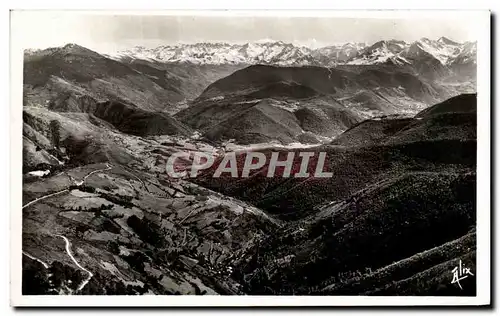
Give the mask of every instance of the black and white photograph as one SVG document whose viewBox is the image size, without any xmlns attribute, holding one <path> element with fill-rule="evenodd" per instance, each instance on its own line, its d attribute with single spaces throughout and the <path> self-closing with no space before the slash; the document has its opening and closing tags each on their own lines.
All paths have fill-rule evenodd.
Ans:
<svg viewBox="0 0 500 316">
<path fill-rule="evenodd" d="M 489 295 L 489 258 L 489 246 L 490 209 L 478 206 L 489 198 L 489 168 L 480 151 L 489 147 L 490 94 L 480 87 L 489 83 L 489 69 L 480 71 L 480 63 L 489 63 L 489 12 L 452 12 L 370 11 L 330 14 L 290 14 L 275 12 L 180 12 L 18 11 L 11 11 L 12 59 L 17 61 L 11 83 L 18 92 L 11 105 L 18 123 L 16 168 L 12 168 L 19 208 L 9 210 L 16 216 L 11 227 L 14 284 L 16 302 L 58 305 L 58 300 L 103 299 L 99 305 L 122 303 L 168 305 L 185 297 L 225 297 L 222 306 L 239 297 L 325 299 L 321 305 L 357 305 L 364 298 L 375 304 L 387 304 L 387 298 L 414 299 L 413 305 L 439 305 L 442 299 L 453 305 L 473 305 L 480 296 Z"/>
</svg>

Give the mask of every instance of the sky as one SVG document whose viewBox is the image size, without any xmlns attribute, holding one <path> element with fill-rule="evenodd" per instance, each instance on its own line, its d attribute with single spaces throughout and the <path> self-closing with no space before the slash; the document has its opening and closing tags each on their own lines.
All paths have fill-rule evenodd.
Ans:
<svg viewBox="0 0 500 316">
<path fill-rule="evenodd" d="M 131 48 L 138 45 L 150 48 L 162 45 L 173 45 L 181 43 L 214 42 L 242 43 L 259 41 L 264 39 L 277 40 L 313 48 L 348 42 L 362 42 L 370 44 L 383 39 L 394 39 L 412 41 L 425 37 L 435 39 L 444 36 L 459 42 L 476 40 L 471 21 L 464 23 L 463 16 L 459 18 L 448 15 L 433 15 L 421 14 L 402 17 L 374 18 L 369 14 L 357 18 L 320 16 L 322 17 L 244 16 L 232 17 L 228 16 L 150 15 L 117 15 L 60 11 L 17 11 L 12 14 L 11 36 L 12 40 L 21 41 L 23 48 L 37 48 L 41 49 L 75 43 L 102 53 L 110 53 Z"/>
</svg>

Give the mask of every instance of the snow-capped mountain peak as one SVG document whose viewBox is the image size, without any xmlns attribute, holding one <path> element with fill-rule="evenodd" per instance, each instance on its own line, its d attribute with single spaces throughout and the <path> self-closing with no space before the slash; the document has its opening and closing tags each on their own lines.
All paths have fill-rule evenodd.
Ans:
<svg viewBox="0 0 500 316">
<path fill-rule="evenodd" d="M 440 37 L 437 41 L 439 43 L 445 45 L 461 46 L 460 45 L 460 44 L 447 38 L 443 36 L 444 37 Z"/>
<path fill-rule="evenodd" d="M 140 59 L 153 59 L 165 62 L 187 62 L 197 64 L 243 64 L 266 63 L 281 65 L 299 65 L 304 63 L 303 59 L 306 55 L 310 55 L 312 50 L 302 46 L 298 46 L 280 41 L 266 39 L 250 43 L 242 44 L 214 43 L 180 44 L 173 46 L 162 46 L 151 49 L 146 49 L 143 47 L 135 47 L 130 50 L 118 53 L 117 56 L 122 55 L 133 56 Z"/>
<path fill-rule="evenodd" d="M 461 53 L 468 54 L 467 51 L 463 51 L 468 47 L 467 43 L 460 44 L 449 39 L 445 37 L 441 37 L 436 41 L 420 41 L 422 47 L 425 51 L 433 56 L 440 61 L 443 65 L 447 65 L 453 62 Z M 468 53 L 473 53 L 475 56 L 475 52 L 471 51 Z"/>
<path fill-rule="evenodd" d="M 411 59 L 428 58 L 433 58 L 437 60 L 443 65 L 448 65 L 454 62 L 457 57 L 463 55 L 475 60 L 475 52 L 472 45 L 466 43 L 462 44 L 457 43 L 443 36 L 437 40 L 433 40 L 424 37 L 412 43 L 407 43 L 402 41 L 390 40 L 379 41 L 361 51 L 360 54 L 348 62 L 350 64 L 373 64 L 384 63 L 391 61 L 396 64 L 411 63 Z"/>
<path fill-rule="evenodd" d="M 403 41 L 391 40 L 383 40 L 377 42 L 372 45 L 361 50 L 358 56 L 347 63 L 355 65 L 387 63 L 386 62 L 390 61 L 396 64 L 403 64 L 409 62 L 403 57 L 399 56 L 399 53 L 405 49 L 408 44 Z"/>
<path fill-rule="evenodd" d="M 363 43 L 348 43 L 336 44 L 315 49 L 271 39 L 265 39 L 243 44 L 234 44 L 219 42 L 206 42 L 191 44 L 179 44 L 168 46 L 161 46 L 154 48 L 148 48 L 141 46 L 137 46 L 129 50 L 120 52 L 111 57 L 119 59 L 125 57 L 160 61 L 165 62 L 175 62 L 199 64 L 271 64 L 281 66 L 293 66 L 316 65 L 330 67 L 339 64 L 351 64 L 356 65 L 385 63 L 391 62 L 397 65 L 410 64 L 414 58 L 435 58 L 443 65 L 448 65 L 452 63 L 458 58 L 462 61 L 475 61 L 475 43 L 458 43 L 445 37 L 434 40 L 425 37 L 410 43 L 399 40 L 382 40 L 370 45 Z"/>
</svg>

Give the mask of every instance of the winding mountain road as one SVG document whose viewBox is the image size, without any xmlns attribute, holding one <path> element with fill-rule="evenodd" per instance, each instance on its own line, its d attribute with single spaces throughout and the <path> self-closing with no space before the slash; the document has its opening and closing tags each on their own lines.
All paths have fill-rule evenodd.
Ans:
<svg viewBox="0 0 500 316">
<path fill-rule="evenodd" d="M 50 197 L 66 192 L 69 192 L 69 189 L 65 189 L 51 194 L 45 195 L 30 202 L 24 205 L 22 208 L 23 209 L 33 204 Z"/>
<path fill-rule="evenodd" d="M 48 269 L 49 265 L 43 261 L 23 251 L 22 250 L 22 254 L 33 260 L 34 260 L 40 263 L 47 269 Z"/>
<path fill-rule="evenodd" d="M 98 172 L 111 170 L 113 166 L 108 163 L 106 163 L 106 168 L 102 169 L 95 170 L 86 175 L 83 179 L 83 181 L 84 183 L 86 179 L 92 175 Z"/>
<path fill-rule="evenodd" d="M 71 251 L 71 244 L 68 238 L 62 235 L 55 235 L 62 238 L 65 242 L 65 248 L 67 253 L 75 264 L 79 268 L 84 271 L 88 274 L 88 277 L 78 286 L 77 291 L 78 291 L 82 290 L 85 286 L 91 279 L 93 277 L 93 273 L 85 268 L 81 265 L 78 262 L 73 255 Z"/>
<path fill-rule="evenodd" d="M 93 276 L 93 273 L 85 268 L 81 265 L 79 263 L 73 255 L 71 251 L 71 244 L 68 238 L 62 235 L 54 235 L 60 237 L 65 241 L 65 248 L 67 253 L 72 260 L 78 268 L 84 271 L 88 274 L 88 277 L 78 286 L 77 291 L 81 290 L 86 286 Z M 98 172 L 107 171 L 112 169 L 112 165 L 106 162 L 106 168 L 102 169 L 95 170 L 87 174 L 82 180 L 78 181 L 72 179 L 74 183 L 78 186 L 83 185 L 87 178 L 94 174 Z M 45 195 L 30 202 L 23 206 L 22 209 L 23 209 L 40 201 L 48 198 L 65 192 L 69 192 L 69 188 L 53 193 Z M 50 266 L 41 260 L 23 251 L 22 253 L 26 256 L 41 263 L 46 269 Z"/>
<path fill-rule="evenodd" d="M 69 192 L 69 188 L 68 188 L 57 192 L 45 195 L 25 204 L 22 208 L 23 209 L 27 207 L 40 201 L 48 198 L 65 192 Z M 112 169 L 112 165 L 108 163 L 106 163 L 106 168 L 102 169 L 95 170 L 86 175 L 81 181 L 77 181 L 73 179 L 75 184 L 79 186 L 83 185 L 87 178 L 94 174 L 98 172 L 107 171 Z"/>
</svg>

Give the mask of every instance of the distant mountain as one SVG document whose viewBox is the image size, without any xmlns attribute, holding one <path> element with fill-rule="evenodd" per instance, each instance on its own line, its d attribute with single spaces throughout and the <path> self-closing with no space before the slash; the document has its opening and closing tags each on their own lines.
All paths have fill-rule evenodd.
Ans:
<svg viewBox="0 0 500 316">
<path fill-rule="evenodd" d="M 99 100 L 117 99 L 134 105 L 145 110 L 161 111 L 166 109 L 173 100 L 182 100 L 183 96 L 178 84 L 172 80 L 168 80 L 166 75 L 159 75 L 157 70 L 152 68 L 144 69 L 140 72 L 124 63 L 108 58 L 95 52 L 75 44 L 69 44 L 59 48 L 52 48 L 29 55 L 25 58 L 24 65 L 25 104 L 46 105 L 63 95 L 89 95 Z"/>
<path fill-rule="evenodd" d="M 255 65 L 237 71 L 232 74 L 213 83 L 200 95 L 199 100 L 230 95 L 243 95 L 254 94 L 268 86 L 278 84 L 299 85 L 310 90 L 297 98 L 310 97 L 316 95 L 334 95 L 338 97 L 351 96 L 355 93 L 367 89 L 374 91 L 382 89 L 403 89 L 412 99 L 432 102 L 439 97 L 433 84 L 422 80 L 410 73 L 384 66 L 364 67 L 360 68 L 356 67 L 329 68 L 317 67 L 279 67 L 260 65 Z M 261 97 L 274 97 L 283 89 L 269 89 L 268 93 Z M 289 93 L 297 93 L 295 88 L 290 88 Z M 294 98 L 293 95 L 283 95 L 288 96 Z"/>
<path fill-rule="evenodd" d="M 333 68 L 313 67 L 280 67 L 264 65 L 254 65 L 237 71 L 232 74 L 213 83 L 187 108 L 177 113 L 175 117 L 192 128 L 196 129 L 213 141 L 222 141 L 233 140 L 243 143 L 256 143 L 276 140 L 286 143 L 300 142 L 317 143 L 325 137 L 330 138 L 335 137 L 356 123 L 366 118 L 389 114 L 414 115 L 429 104 L 438 102 L 453 93 L 432 82 L 422 79 L 418 75 L 403 71 L 398 71 L 387 65 L 359 66 L 351 66 Z"/>
<path fill-rule="evenodd" d="M 23 116 L 25 125 L 23 129 L 24 143 L 25 169 L 29 170 L 41 165 L 59 166 L 63 164 L 65 159 L 87 163 L 106 161 L 128 157 L 122 147 L 117 147 L 107 135 L 118 131 L 138 136 L 165 135 L 189 136 L 194 132 L 167 113 L 175 102 L 187 99 L 182 90 L 184 80 L 195 81 L 194 77 L 183 79 L 165 70 L 156 68 L 151 64 L 132 65 L 111 59 L 76 44 L 69 44 L 63 47 L 25 51 L 23 99 Z M 54 139 L 53 130 L 57 130 L 57 143 Z"/>
<path fill-rule="evenodd" d="M 314 59 L 316 60 L 319 65 L 332 66 L 338 63 L 344 63 L 349 60 L 359 55 L 360 51 L 367 46 L 365 43 L 345 43 L 347 44 L 335 45 L 329 46 L 313 50 L 311 54 Z"/>
<path fill-rule="evenodd" d="M 459 54 L 463 49 L 462 45 L 441 38 L 437 41 L 433 41 L 426 38 L 423 38 L 412 43 L 407 43 L 403 41 L 397 41 L 393 40 L 387 41 L 380 41 L 362 50 L 358 56 L 349 62 L 351 64 L 367 64 L 382 63 L 391 60 L 396 63 L 402 64 L 405 63 L 411 63 L 404 58 L 409 57 L 413 59 L 422 56 L 431 56 L 439 61 L 443 65 L 448 64 L 450 59 Z"/>
<path fill-rule="evenodd" d="M 222 66 L 169 64 L 153 61 L 124 58 L 120 60 L 113 59 L 76 44 L 69 44 L 63 47 L 58 47 L 41 50 L 26 50 L 24 57 L 24 82 L 27 94 L 26 102 L 45 104 L 58 95 L 67 93 L 88 94 L 100 100 L 117 99 L 124 102 L 133 104 L 145 110 L 175 112 L 177 103 L 195 98 L 212 82 L 240 68 L 235 66 L 227 65 Z M 39 90 L 43 87 L 51 87 L 44 92 L 52 91 L 49 96 Z M 32 90 L 37 93 L 28 93 Z"/>
<path fill-rule="evenodd" d="M 140 46 L 115 54 L 114 58 L 132 57 L 142 59 L 148 59 L 157 60 L 165 62 L 186 62 L 196 64 L 251 64 L 264 63 L 280 65 L 297 65 L 312 64 L 314 60 L 311 55 L 312 50 L 306 47 L 298 46 L 280 41 L 272 42 L 267 42 L 239 44 L 215 43 L 180 44 L 173 46 L 160 46 L 156 48 L 150 49 Z"/>
<path fill-rule="evenodd" d="M 176 103 L 170 108 L 165 110 L 170 113 L 175 112 L 183 106 L 186 106 L 186 102 L 194 99 L 200 95 L 209 85 L 215 81 L 231 74 L 231 73 L 244 67 L 243 65 L 223 64 L 218 65 L 208 64 L 191 64 L 171 62 L 167 63 L 155 60 L 147 59 L 138 59 L 130 57 L 123 57 L 118 60 L 148 77 L 157 78 L 164 78 L 170 85 L 174 87 L 178 94 L 173 96 L 169 103 Z"/>
<path fill-rule="evenodd" d="M 348 61 L 348 64 L 356 65 L 377 64 L 385 63 L 390 61 L 396 64 L 402 65 L 409 62 L 403 58 L 397 55 L 405 49 L 408 44 L 402 41 L 391 40 L 387 41 L 383 40 L 385 41 L 380 41 L 359 51 L 359 53 Z"/>
<path fill-rule="evenodd" d="M 352 127 L 334 139 L 331 144 L 347 146 L 363 146 L 381 144 L 399 144 L 414 141 L 439 140 L 461 140 L 463 141 L 476 138 L 476 128 L 477 98 L 477 94 L 463 94 L 451 98 L 427 108 L 420 112 L 412 118 L 378 118 L 366 120 Z"/>
<path fill-rule="evenodd" d="M 207 138 L 213 141 L 220 142 L 230 140 L 243 144 L 265 143 L 276 141 L 287 144 L 292 143 L 310 143 L 315 144 L 320 143 L 323 137 L 331 138 L 362 119 L 359 116 L 332 98 L 324 97 L 314 97 L 302 99 L 281 99 L 267 98 L 244 101 L 240 98 L 235 98 L 228 100 L 201 101 L 178 113 L 175 117 L 187 125 L 200 131 Z"/>
<path fill-rule="evenodd" d="M 477 46 L 476 42 L 468 42 L 463 45 L 463 49 L 450 61 L 449 66 L 456 75 L 462 78 L 465 77 L 470 78 L 475 81 L 477 70 Z"/>
<path fill-rule="evenodd" d="M 435 58 L 443 65 L 448 65 L 454 62 L 459 55 L 475 60 L 475 51 L 468 46 L 476 43 L 457 43 L 445 37 L 441 37 L 437 41 L 424 38 L 414 42 L 408 42 L 397 40 L 385 40 L 369 45 L 365 43 L 348 43 L 328 46 L 316 49 L 309 48 L 279 41 L 268 41 L 242 44 L 212 43 L 181 44 L 170 46 L 161 46 L 154 48 L 147 48 L 140 46 L 113 54 L 114 58 L 134 58 L 156 60 L 167 62 L 185 62 L 195 64 L 243 64 L 247 65 L 256 64 L 266 64 L 282 66 L 299 66 L 312 65 L 330 67 L 339 64 L 351 64 L 360 65 L 384 63 L 389 61 L 399 65 L 412 63 L 405 59 L 407 54 L 414 55 L 415 52 L 408 52 L 413 45 Z"/>
<path fill-rule="evenodd" d="M 476 43 L 467 42 L 462 44 L 454 42 L 444 37 L 442 37 L 436 41 L 425 38 L 419 40 L 412 43 L 408 43 L 401 41 L 381 41 L 360 51 L 358 55 L 347 62 L 348 64 L 357 65 L 392 64 L 403 67 L 407 67 L 411 68 L 419 74 L 427 78 L 432 79 L 455 77 L 459 80 L 464 80 L 464 76 L 475 80 L 476 54 Z"/>
</svg>

